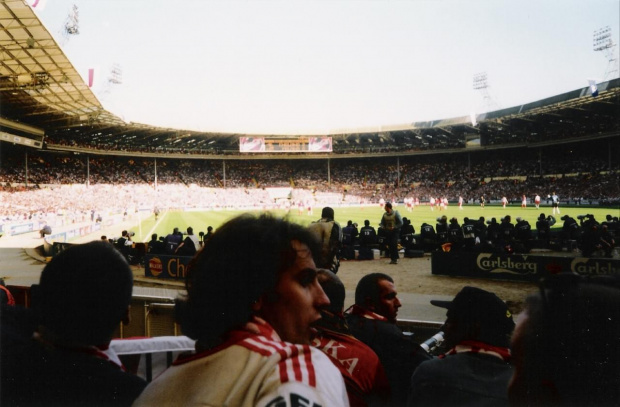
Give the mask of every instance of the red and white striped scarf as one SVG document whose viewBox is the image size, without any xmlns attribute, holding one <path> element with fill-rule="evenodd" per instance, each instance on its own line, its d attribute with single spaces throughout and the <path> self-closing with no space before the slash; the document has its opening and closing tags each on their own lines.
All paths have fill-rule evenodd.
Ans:
<svg viewBox="0 0 620 407">
<path fill-rule="evenodd" d="M 356 315 L 361 316 L 368 319 L 377 320 L 381 321 L 388 322 L 387 318 L 381 315 L 371 311 L 363 308 L 357 305 L 352 305 L 354 306 L 350 307 L 350 312 L 352 315 Z"/>
<path fill-rule="evenodd" d="M 440 360 L 447 356 L 462 353 L 477 353 L 490 355 L 501 359 L 506 362 L 509 362 L 511 357 L 511 353 L 509 348 L 499 347 L 476 341 L 462 341 L 444 354 L 439 356 Z"/>
</svg>

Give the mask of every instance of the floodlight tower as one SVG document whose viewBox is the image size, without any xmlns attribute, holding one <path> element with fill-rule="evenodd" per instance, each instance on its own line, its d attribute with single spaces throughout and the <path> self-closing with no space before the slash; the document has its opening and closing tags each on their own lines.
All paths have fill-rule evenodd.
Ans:
<svg viewBox="0 0 620 407">
<path fill-rule="evenodd" d="M 489 87 L 488 82 L 488 77 L 486 72 L 480 72 L 473 75 L 473 89 L 479 91 L 483 98 L 483 109 L 487 112 L 491 110 L 500 107 L 493 100 L 488 90 Z"/>
<path fill-rule="evenodd" d="M 107 81 L 101 91 L 98 95 L 102 101 L 107 99 L 107 96 L 112 92 L 112 88 L 123 83 L 123 74 L 122 67 L 118 63 L 114 63 L 111 68 Z"/>
<path fill-rule="evenodd" d="M 71 36 L 79 35 L 79 11 L 78 6 L 74 4 L 69 12 L 61 29 L 60 33 L 62 38 L 61 45 L 63 45 L 67 43 Z"/>
<path fill-rule="evenodd" d="M 618 74 L 618 59 L 615 54 L 616 54 L 617 44 L 614 43 L 611 27 L 607 26 L 593 32 L 593 50 L 596 52 L 603 52 L 608 62 L 604 78 L 605 80 L 616 77 L 614 76 Z"/>
</svg>

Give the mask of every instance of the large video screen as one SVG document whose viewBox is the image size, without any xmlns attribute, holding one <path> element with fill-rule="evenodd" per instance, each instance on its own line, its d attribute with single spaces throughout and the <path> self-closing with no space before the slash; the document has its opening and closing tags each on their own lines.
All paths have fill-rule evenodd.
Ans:
<svg viewBox="0 0 620 407">
<path fill-rule="evenodd" d="M 240 152 L 265 152 L 265 138 L 244 137 L 240 137 Z"/>
<path fill-rule="evenodd" d="M 239 142 L 240 152 L 245 153 L 269 153 L 306 152 L 313 153 L 332 152 L 332 137 L 310 137 L 288 138 L 275 138 L 253 137 L 240 137 Z"/>
</svg>

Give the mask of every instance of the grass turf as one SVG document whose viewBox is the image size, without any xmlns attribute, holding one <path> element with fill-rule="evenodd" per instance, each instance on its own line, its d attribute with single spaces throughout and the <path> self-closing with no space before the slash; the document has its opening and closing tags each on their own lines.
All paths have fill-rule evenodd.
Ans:
<svg viewBox="0 0 620 407">
<path fill-rule="evenodd" d="M 542 206 L 537 210 L 533 204 L 524 209 L 517 205 L 510 205 L 505 208 L 495 205 L 488 205 L 482 208 L 478 205 L 464 205 L 462 211 L 455 205 L 449 205 L 446 210 L 440 211 L 436 208 L 432 212 L 428 206 L 415 207 L 412 212 L 408 212 L 404 204 L 393 207 L 403 216 L 410 220 L 418 234 L 421 224 L 425 222 L 435 226 L 437 217 L 445 215 L 449 218 L 455 217 L 459 220 L 459 224 L 463 224 L 463 218 L 478 219 L 481 215 L 488 221 L 494 216 L 499 223 L 502 216 L 511 215 L 513 225 L 518 217 L 522 217 L 530 223 L 533 230 L 540 214 L 550 215 L 553 209 L 549 206 Z M 136 234 L 135 241 L 149 241 L 151 233 L 156 233 L 160 236 L 164 236 L 172 232 L 173 228 L 177 227 L 184 233 L 189 225 L 194 229 L 194 234 L 198 235 L 201 231 L 206 233 L 207 227 L 212 226 L 215 230 L 230 218 L 249 211 L 233 210 L 217 210 L 213 211 L 171 211 L 160 214 L 156 222 L 153 215 L 144 218 L 132 229 Z M 349 219 L 358 224 L 358 229 L 364 225 L 364 220 L 368 219 L 371 226 L 377 228 L 384 210 L 380 205 L 363 207 L 334 207 L 336 220 L 344 227 Z M 577 215 L 593 214 L 599 222 L 604 221 L 607 214 L 614 216 L 620 215 L 620 208 L 608 208 L 576 206 L 572 207 L 560 207 L 561 214 L 556 216 L 557 222 L 553 228 L 561 228 L 562 224 L 560 217 L 566 214 L 578 220 Z M 320 218 L 321 208 L 314 208 L 313 215 L 308 215 L 306 209 L 300 215 L 296 207 L 290 210 L 287 215 L 286 210 L 274 210 L 270 212 L 277 216 L 288 216 L 291 221 L 305 225 Z"/>
</svg>

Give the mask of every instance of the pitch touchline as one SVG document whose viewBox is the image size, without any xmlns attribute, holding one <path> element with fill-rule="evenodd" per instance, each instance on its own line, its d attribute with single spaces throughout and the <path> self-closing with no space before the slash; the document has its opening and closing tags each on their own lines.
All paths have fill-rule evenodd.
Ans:
<svg viewBox="0 0 620 407">
<path fill-rule="evenodd" d="M 166 215 L 167 217 L 167 211 L 164 211 L 163 215 L 157 220 L 152 228 L 144 238 L 143 236 L 144 242 L 148 242 L 150 239 L 151 235 L 152 235 L 159 224 L 164 218 Z"/>
</svg>

